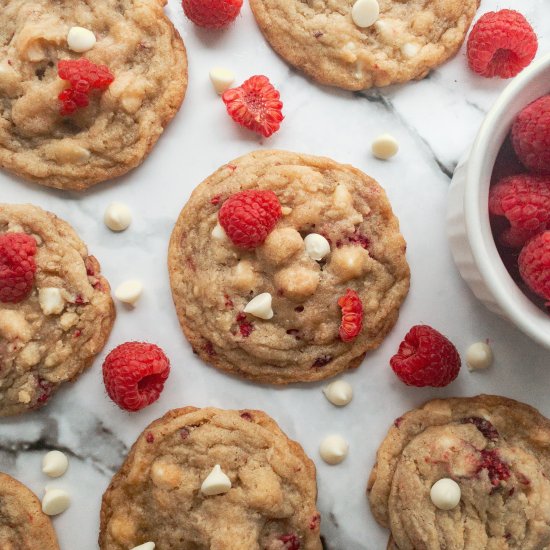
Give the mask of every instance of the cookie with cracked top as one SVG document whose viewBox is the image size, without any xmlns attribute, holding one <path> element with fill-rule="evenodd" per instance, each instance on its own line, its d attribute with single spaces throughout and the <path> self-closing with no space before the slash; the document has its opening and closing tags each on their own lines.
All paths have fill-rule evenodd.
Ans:
<svg viewBox="0 0 550 550">
<path fill-rule="evenodd" d="M 289 439 L 272 419 L 261 411 L 249 410 L 237 411 L 187 407 L 170 411 L 147 427 L 135 443 L 120 470 L 116 473 L 102 499 L 99 545 L 101 550 L 125 550 L 149 541 L 154 542 L 159 550 L 321 550 L 320 533 L 320 516 L 316 508 L 317 493 L 314 464 L 306 455 L 299 444 Z M 210 496 L 201 493 L 202 484 L 217 464 L 232 482 L 227 493 Z"/>
<path fill-rule="evenodd" d="M 15 302 L 8 299 L 0 292 L 0 416 L 14 415 L 35 409 L 45 404 L 60 385 L 77 377 L 89 366 L 105 344 L 115 319 L 115 311 L 108 282 L 101 274 L 99 262 L 88 253 L 87 248 L 69 224 L 52 214 L 32 205 L 0 204 L 0 239 L 15 234 L 35 243 L 36 250 L 32 259 L 35 265 L 34 275 L 27 273 L 29 280 L 28 293 Z M 0 278 L 5 278 L 18 271 L 12 260 L 13 245 L 8 249 L 0 242 Z"/>
<path fill-rule="evenodd" d="M 424 78 L 429 72 L 455 54 L 461 46 L 479 4 L 479 0 L 379 0 L 380 16 L 372 26 L 365 28 L 357 27 L 352 18 L 353 0 L 251 0 L 250 4 L 261 30 L 275 51 L 287 61 L 320 83 L 351 90 L 359 90 Z"/>
<path fill-rule="evenodd" d="M 405 255 L 406 245 L 385 193 L 378 183 L 359 170 L 329 159 L 282 151 L 255 151 L 225 165 L 198 186 L 182 211 L 172 234 L 169 250 L 169 267 L 173 297 L 183 331 L 198 355 L 221 370 L 260 382 L 278 384 L 325 379 L 360 364 L 367 351 L 378 347 L 397 319 L 399 309 L 408 291 L 410 274 Z M 275 194 L 281 213 L 264 242 L 254 248 L 239 247 L 216 229 L 221 209 L 229 197 L 234 197 L 243 190 L 259 190 Z M 362 328 L 352 322 L 359 320 L 353 312 L 345 318 L 351 320 L 350 330 L 342 338 L 343 311 L 340 299 L 349 295 L 348 289 L 355 292 L 362 305 Z M 254 297 L 271 294 L 272 319 L 260 318 L 243 310 Z M 328 251 L 322 259 L 314 259 L 307 251 L 304 238 L 313 233 L 324 236 Z M 352 298 L 344 301 L 351 310 L 355 307 Z M 267 217 L 272 225 L 272 211 Z"/>
<path fill-rule="evenodd" d="M 56 534 L 49 517 L 42 512 L 40 500 L 27 487 L 7 474 L 0 472 L 0 549 L 5 550 L 59 550 Z"/>
<path fill-rule="evenodd" d="M 550 546 L 550 481 L 547 476 L 550 466 L 550 421 L 532 407 L 504 397 L 481 395 L 473 398 L 457 398 L 433 400 L 397 419 L 378 450 L 377 459 L 368 483 L 368 495 L 371 509 L 376 521 L 392 530 L 388 550 L 438 550 L 442 547 L 469 550 L 479 549 L 540 550 Z M 431 502 L 430 491 L 433 484 L 441 478 L 451 478 L 460 485 L 462 501 L 452 510 L 440 510 Z"/>
<path fill-rule="evenodd" d="M 187 85 L 187 64 L 185 48 L 178 33 L 163 11 L 166 0 L 108 0 L 94 1 L 8 0 L 1 3 L 0 19 L 0 166 L 22 177 L 43 185 L 63 189 L 83 190 L 99 182 L 122 175 L 140 164 L 148 154 L 181 105 Z M 90 104 L 69 116 L 61 116 L 58 96 L 69 84 L 58 76 L 59 60 L 86 58 L 99 65 L 107 65 L 115 79 L 105 91 L 90 94 Z M 68 31 L 75 26 L 83 27 L 95 33 L 97 42 L 88 52 L 77 53 L 69 48 L 67 40 Z"/>
</svg>

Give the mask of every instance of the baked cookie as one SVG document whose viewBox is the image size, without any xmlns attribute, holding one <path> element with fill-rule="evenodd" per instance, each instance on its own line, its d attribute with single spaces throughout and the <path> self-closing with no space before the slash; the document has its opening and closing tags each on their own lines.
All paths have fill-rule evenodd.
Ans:
<svg viewBox="0 0 550 550">
<path fill-rule="evenodd" d="M 132 448 L 126 460 L 103 496 L 99 544 L 101 550 L 125 550 L 146 542 L 154 542 L 158 550 L 320 550 L 320 516 L 316 508 L 316 489 L 315 468 L 298 443 L 289 440 L 272 419 L 261 411 L 229 411 L 210 408 L 201 409 L 188 407 L 171 411 L 145 429 Z M 213 484 L 205 481 L 214 469 L 224 478 L 225 486 L 216 490 Z"/>
<path fill-rule="evenodd" d="M 424 78 L 434 68 L 455 54 L 462 43 L 479 4 L 479 0 L 379 0 L 380 16 L 372 26 L 362 28 L 355 24 L 352 15 L 353 0 L 250 0 L 251 7 L 263 33 L 277 53 L 290 63 L 320 83 L 351 90 L 358 90 Z"/>
<path fill-rule="evenodd" d="M 96 183 L 122 175 L 141 163 L 181 105 L 187 85 L 187 65 L 185 49 L 181 38 L 162 10 L 166 0 L 101 0 L 77 2 L 70 0 L 5 0 L 0 4 L 0 165 L 22 177 L 50 187 L 83 190 Z M 98 65 L 106 65 L 115 78 L 108 88 L 90 93 L 88 107 L 78 109 L 74 114 L 62 116 L 58 94 L 71 86 L 58 76 L 59 61 L 64 60 L 85 58 Z M 69 31 L 74 27 L 80 27 L 94 33 L 97 41 L 81 30 L 81 35 L 71 36 L 70 44 L 79 50 L 92 46 L 89 50 L 78 53 L 68 46 Z"/>
<path fill-rule="evenodd" d="M 547 476 L 550 466 L 550 422 L 531 407 L 503 397 L 482 395 L 477 397 L 433 400 L 397 419 L 378 451 L 377 460 L 370 477 L 368 491 L 372 513 L 380 524 L 391 529 L 392 536 L 388 548 L 392 550 L 438 550 L 445 548 L 472 550 L 495 549 L 541 550 L 550 547 L 550 481 Z M 443 478 L 451 478 L 459 484 L 462 498 L 457 506 L 448 511 L 437 508 L 430 499 L 431 485 Z"/>
<path fill-rule="evenodd" d="M 353 167 L 339 164 L 329 159 L 279 151 L 256 151 L 225 165 L 196 188 L 180 215 L 172 235 L 169 251 L 169 267 L 173 296 L 182 328 L 197 354 L 218 368 L 256 381 L 275 384 L 324 379 L 360 365 L 367 351 L 377 347 L 394 324 L 409 287 L 409 269 L 405 257 L 406 246 L 383 189 L 372 179 Z M 264 242 L 254 248 L 235 246 L 218 224 L 218 218 L 228 199 L 235 199 L 242 190 L 259 190 L 273 201 L 280 214 Z M 257 311 L 249 309 L 259 301 L 269 301 L 274 316 Z M 343 315 L 342 299 L 350 315 Z M 348 328 L 355 332 L 342 334 Z"/>
<path fill-rule="evenodd" d="M 0 549 L 5 550 L 59 550 L 57 538 L 49 517 L 42 512 L 40 501 L 27 487 L 8 475 L 0 472 Z"/>
<path fill-rule="evenodd" d="M 108 282 L 101 276 L 99 264 L 69 225 L 52 214 L 32 205 L 16 205 L 0 204 L 0 416 L 18 414 L 45 404 L 51 394 L 63 383 L 74 379 L 86 369 L 104 346 L 113 325 L 115 313 Z"/>
</svg>

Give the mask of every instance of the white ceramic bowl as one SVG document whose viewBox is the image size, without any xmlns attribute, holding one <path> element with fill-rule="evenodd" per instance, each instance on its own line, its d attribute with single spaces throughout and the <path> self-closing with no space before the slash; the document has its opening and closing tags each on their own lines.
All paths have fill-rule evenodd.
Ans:
<svg viewBox="0 0 550 550">
<path fill-rule="evenodd" d="M 488 198 L 491 174 L 499 150 L 506 137 L 517 114 L 527 105 L 539 97 L 550 93 L 550 55 L 547 55 L 520 73 L 505 89 L 485 118 L 469 154 L 455 169 L 449 193 L 447 227 L 452 254 L 459 271 L 476 296 L 492 311 L 511 320 L 517 327 L 541 345 L 550 348 L 550 317 L 531 302 L 518 287 L 509 274 L 499 256 L 491 231 L 488 209 Z"/>
</svg>

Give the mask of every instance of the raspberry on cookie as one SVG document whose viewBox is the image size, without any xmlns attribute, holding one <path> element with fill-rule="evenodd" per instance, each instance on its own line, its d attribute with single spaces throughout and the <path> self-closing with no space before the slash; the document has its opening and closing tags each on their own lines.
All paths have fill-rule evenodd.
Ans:
<svg viewBox="0 0 550 550">
<path fill-rule="evenodd" d="M 52 214 L 30 205 L 16 205 L 0 204 L 0 416 L 14 415 L 35 409 L 45 404 L 60 385 L 77 377 L 88 367 L 104 346 L 113 324 L 115 313 L 108 282 L 102 277 L 99 264 L 69 225 Z"/>
<path fill-rule="evenodd" d="M 405 255 L 405 243 L 384 191 L 375 181 L 356 169 L 327 159 L 280 151 L 258 151 L 240 158 L 221 168 L 196 188 L 180 215 L 172 234 L 169 252 L 169 267 L 173 297 L 182 328 L 196 353 L 207 362 L 224 371 L 264 383 L 279 384 L 325 379 L 360 364 L 368 350 L 375 349 L 393 326 L 409 286 L 409 270 Z"/>
</svg>

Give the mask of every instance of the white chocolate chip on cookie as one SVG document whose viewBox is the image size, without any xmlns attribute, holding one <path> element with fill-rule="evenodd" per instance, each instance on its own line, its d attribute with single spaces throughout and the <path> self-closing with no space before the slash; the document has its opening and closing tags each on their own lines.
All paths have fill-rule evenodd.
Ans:
<svg viewBox="0 0 550 550">
<path fill-rule="evenodd" d="M 319 273 L 310 269 L 299 267 L 289 267 L 276 273 L 274 277 L 274 281 L 277 287 L 288 297 L 300 299 L 313 295 L 317 289 L 319 282 Z"/>
<path fill-rule="evenodd" d="M 222 226 L 221 226 L 218 222 L 212 231 L 211 234 L 214 239 L 220 241 L 226 241 L 229 239 L 228 238 Z"/>
<path fill-rule="evenodd" d="M 304 242 L 300 234 L 295 228 L 288 227 L 273 230 L 267 237 L 263 245 L 258 250 L 259 255 L 264 259 L 270 263 L 276 265 L 284 263 L 297 253 L 304 249 Z"/>
<path fill-rule="evenodd" d="M 451 510 L 457 506 L 461 498 L 461 490 L 459 485 L 453 480 L 449 478 L 443 478 L 436 482 L 432 487 L 430 491 L 430 496 L 433 503 L 436 507 L 442 510 Z"/>
<path fill-rule="evenodd" d="M 70 28 L 67 37 L 67 42 L 70 49 L 75 52 L 82 53 L 91 50 L 96 43 L 96 38 L 93 32 L 85 28 L 76 26 Z"/>
<path fill-rule="evenodd" d="M 330 245 L 327 239 L 323 236 L 316 233 L 312 233 L 307 235 L 304 240 L 306 252 L 310 258 L 314 260 L 319 261 L 326 257 L 330 252 Z"/>
<path fill-rule="evenodd" d="M 58 315 L 65 309 L 65 301 L 61 289 L 53 287 L 39 288 L 39 303 L 42 310 L 45 315 Z"/>
<path fill-rule="evenodd" d="M 223 94 L 227 89 L 229 89 L 235 80 L 235 76 L 233 72 L 227 69 L 219 67 L 216 67 L 210 70 L 210 78 L 213 85 L 216 91 L 219 95 Z"/>
<path fill-rule="evenodd" d="M 418 44 L 413 42 L 406 42 L 406 43 L 402 45 L 401 50 L 404 56 L 408 58 L 412 58 L 416 56 L 419 52 L 421 48 L 422 47 Z"/>
<path fill-rule="evenodd" d="M 156 546 L 154 542 L 147 542 L 145 543 L 140 545 L 133 548 L 131 549 L 134 550 L 155 550 L 155 546 Z"/>
<path fill-rule="evenodd" d="M 380 11 L 379 5 L 377 0 L 357 0 L 352 8 L 351 14 L 353 22 L 360 28 L 366 28 L 371 26 L 378 20 Z"/>
<path fill-rule="evenodd" d="M 272 307 L 272 298 L 271 294 L 266 292 L 259 295 L 255 297 L 248 303 L 243 311 L 261 319 L 267 320 L 272 319 L 274 315 Z"/>
<path fill-rule="evenodd" d="M 342 281 L 347 281 L 359 277 L 365 272 L 369 258 L 369 254 L 367 250 L 360 246 L 352 245 L 337 249 L 332 253 L 329 266 L 332 272 Z"/>
<path fill-rule="evenodd" d="M 30 325 L 25 318 L 23 312 L 16 310 L 6 310 L 0 309 L 0 335 L 8 341 L 12 341 L 18 339 L 24 342 L 28 342 L 32 336 L 32 330 Z"/>
<path fill-rule="evenodd" d="M 220 465 L 216 465 L 201 485 L 201 491 L 204 496 L 211 496 L 218 495 L 227 493 L 231 488 L 231 482 L 228 476 L 221 469 Z"/>
</svg>

